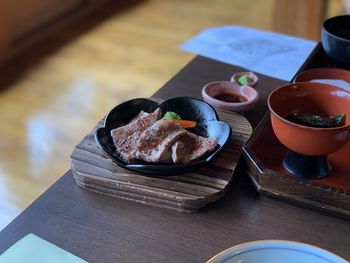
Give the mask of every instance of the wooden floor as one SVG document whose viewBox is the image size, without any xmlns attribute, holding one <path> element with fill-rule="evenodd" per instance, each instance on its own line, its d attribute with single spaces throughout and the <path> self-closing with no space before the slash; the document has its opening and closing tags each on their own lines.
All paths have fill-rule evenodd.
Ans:
<svg viewBox="0 0 350 263">
<path fill-rule="evenodd" d="M 214 26 L 239 24 L 266 30 L 274 30 L 273 22 L 274 0 L 191 0 L 148 0 L 135 2 L 130 6 L 120 11 L 109 8 L 83 21 L 78 25 L 72 26 L 45 40 L 3 68 L 0 77 L 0 118 L 1 122 L 0 137 L 0 230 L 69 169 L 69 156 L 75 144 L 116 104 L 135 97 L 148 97 L 195 56 L 179 49 L 178 46 L 205 28 Z"/>
</svg>

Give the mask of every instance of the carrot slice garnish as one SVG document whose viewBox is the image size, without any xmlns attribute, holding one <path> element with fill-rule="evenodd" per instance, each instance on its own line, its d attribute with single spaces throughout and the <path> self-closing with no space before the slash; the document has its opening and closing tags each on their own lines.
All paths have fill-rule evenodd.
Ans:
<svg viewBox="0 0 350 263">
<path fill-rule="evenodd" d="M 169 119 L 172 121 L 179 124 L 184 128 L 191 128 L 195 127 L 197 123 L 196 121 L 185 120 L 173 119 Z"/>
</svg>

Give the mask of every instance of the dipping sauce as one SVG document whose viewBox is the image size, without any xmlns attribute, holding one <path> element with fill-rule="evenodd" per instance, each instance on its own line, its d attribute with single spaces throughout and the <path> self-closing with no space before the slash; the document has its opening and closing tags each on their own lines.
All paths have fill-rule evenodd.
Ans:
<svg viewBox="0 0 350 263">
<path fill-rule="evenodd" d="M 233 103 L 247 102 L 249 100 L 244 96 L 232 93 L 221 93 L 214 96 L 213 97 L 218 100 L 226 102 Z"/>
</svg>

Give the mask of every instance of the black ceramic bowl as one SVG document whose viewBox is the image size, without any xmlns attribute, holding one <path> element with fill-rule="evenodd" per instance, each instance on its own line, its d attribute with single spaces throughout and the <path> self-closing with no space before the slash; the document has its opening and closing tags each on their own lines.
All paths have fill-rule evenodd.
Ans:
<svg viewBox="0 0 350 263">
<path fill-rule="evenodd" d="M 342 16 L 338 16 L 328 19 L 323 23 L 322 32 L 322 44 L 326 54 L 338 65 L 348 67 L 350 66 L 350 15 L 344 15 Z"/>
<path fill-rule="evenodd" d="M 111 110 L 106 117 L 104 127 L 97 130 L 95 134 L 96 141 L 100 148 L 116 163 L 122 167 L 139 173 L 153 175 L 173 175 L 190 171 L 213 160 L 223 148 L 231 135 L 231 128 L 227 123 L 219 121 L 215 110 L 209 105 L 203 101 L 188 97 L 176 97 L 167 100 L 158 105 L 158 103 L 148 99 L 141 98 L 135 99 L 122 103 Z M 113 140 L 109 132 L 116 128 L 127 124 L 142 110 L 149 113 L 154 111 L 158 106 L 163 112 L 172 111 L 178 113 L 183 119 L 194 120 L 198 121 L 196 127 L 187 130 L 201 136 L 215 138 L 217 139 L 218 145 L 216 149 L 208 155 L 199 160 L 184 164 L 149 163 L 141 161 L 134 163 L 126 163 L 120 156 L 114 145 Z"/>
</svg>

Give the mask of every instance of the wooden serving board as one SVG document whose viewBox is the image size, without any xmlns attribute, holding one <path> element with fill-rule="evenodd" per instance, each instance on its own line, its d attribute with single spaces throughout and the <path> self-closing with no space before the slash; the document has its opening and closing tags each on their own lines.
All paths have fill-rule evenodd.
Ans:
<svg viewBox="0 0 350 263">
<path fill-rule="evenodd" d="M 298 178 L 289 173 L 283 166 L 283 160 L 287 153 L 288 149 L 283 146 L 278 140 L 273 132 L 269 115 L 268 113 L 256 129 L 253 134 L 244 147 L 244 156 L 246 160 L 248 173 L 258 191 L 264 193 L 292 201 L 339 215 L 350 218 L 350 165 L 349 161 L 350 151 L 350 141 L 342 148 L 338 151 L 328 156 L 332 169 L 330 175 L 322 179 L 304 179 Z"/>
<path fill-rule="evenodd" d="M 227 144 L 214 161 L 195 170 L 189 173 L 171 176 L 148 176 L 140 174 L 124 169 L 113 162 L 97 145 L 94 138 L 95 129 L 104 125 L 102 121 L 76 146 L 71 155 L 71 167 L 76 183 L 81 187 L 88 190 L 104 194 L 138 202 L 148 205 L 167 208 L 183 212 L 195 212 L 209 203 L 216 201 L 223 196 L 233 177 L 234 172 L 242 153 L 242 146 L 246 143 L 252 132 L 252 128 L 249 122 L 242 116 L 238 114 L 226 111 L 217 110 L 218 115 L 220 120 L 228 123 L 232 129 L 232 135 Z"/>
<path fill-rule="evenodd" d="M 283 160 L 286 155 L 288 150 L 280 143 L 273 132 L 269 112 L 263 118 L 246 144 L 243 148 L 247 167 L 247 171 L 257 190 L 261 193 L 300 204 L 347 218 L 350 218 L 350 164 L 349 160 L 350 152 L 350 141 L 342 148 L 338 151 L 328 156 L 332 169 L 330 175 L 322 179 L 307 180 L 298 178 L 290 174 L 283 166 Z M 296 75 L 302 71 L 314 68 L 331 67 L 337 67 L 324 53 L 321 43 L 319 43 Z"/>
</svg>

